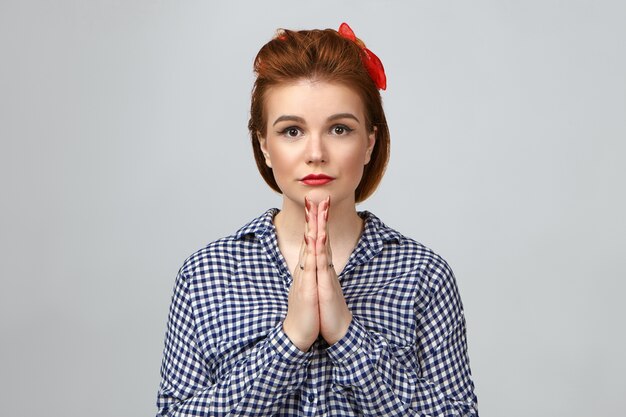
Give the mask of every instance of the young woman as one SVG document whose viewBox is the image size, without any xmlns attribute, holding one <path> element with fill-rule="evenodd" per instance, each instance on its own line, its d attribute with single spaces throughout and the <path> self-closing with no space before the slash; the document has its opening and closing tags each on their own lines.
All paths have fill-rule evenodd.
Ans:
<svg viewBox="0 0 626 417">
<path fill-rule="evenodd" d="M 385 225 L 373 213 L 356 211 L 356 204 L 366 199 L 378 186 L 389 156 L 389 135 L 379 90 L 385 88 L 385 74 L 379 59 L 343 24 L 339 30 L 282 31 L 257 54 L 254 67 L 257 76 L 252 95 L 250 130 L 255 160 L 262 176 L 271 188 L 282 194 L 282 209 L 270 209 L 232 235 L 212 243 L 186 260 L 177 277 L 169 317 L 158 397 L 159 415 L 168 416 L 426 416 L 476 416 L 477 411 L 467 354 L 465 320 L 453 273 L 443 259 L 424 246 Z"/>
</svg>

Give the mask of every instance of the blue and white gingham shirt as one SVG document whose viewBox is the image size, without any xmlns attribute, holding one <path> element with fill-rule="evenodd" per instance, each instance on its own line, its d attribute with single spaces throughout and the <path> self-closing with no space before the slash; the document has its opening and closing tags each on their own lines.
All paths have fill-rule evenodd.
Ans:
<svg viewBox="0 0 626 417">
<path fill-rule="evenodd" d="M 210 244 L 187 259 L 177 277 L 170 309 L 157 403 L 159 416 L 406 416 L 477 416 L 476 399 L 467 356 L 465 320 L 454 276 L 447 263 L 431 250 L 388 227 L 369 211 L 358 213 L 365 221 L 364 231 L 344 270 L 339 277 L 353 320 L 344 338 L 330 347 L 320 336 L 307 353 L 299 351 L 282 331 L 282 323 L 287 311 L 287 299 L 292 277 L 278 248 L 273 218 L 279 209 L 271 209 L 233 234 Z"/>
</svg>

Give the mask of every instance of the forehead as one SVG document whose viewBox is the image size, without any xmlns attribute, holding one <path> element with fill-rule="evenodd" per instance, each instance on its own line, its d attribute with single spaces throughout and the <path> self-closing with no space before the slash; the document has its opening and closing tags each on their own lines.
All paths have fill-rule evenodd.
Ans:
<svg viewBox="0 0 626 417">
<path fill-rule="evenodd" d="M 268 123 L 272 123 L 277 118 L 283 115 L 292 115 L 301 117 L 308 121 L 314 122 L 319 120 L 323 120 L 332 115 L 342 113 L 353 113 L 360 121 L 364 121 L 364 107 L 362 99 L 354 90 L 343 84 L 324 81 L 310 80 L 299 80 L 291 83 L 285 83 L 270 87 L 267 91 L 265 97 L 265 111 Z"/>
</svg>

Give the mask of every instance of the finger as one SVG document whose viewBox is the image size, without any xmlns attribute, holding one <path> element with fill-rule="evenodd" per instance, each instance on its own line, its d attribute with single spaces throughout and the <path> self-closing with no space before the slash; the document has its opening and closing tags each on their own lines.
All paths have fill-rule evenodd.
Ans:
<svg viewBox="0 0 626 417">
<path fill-rule="evenodd" d="M 321 275 L 328 277 L 332 277 L 336 276 L 336 272 L 332 261 L 332 257 L 327 249 L 328 249 L 328 245 L 324 245 L 319 251 L 316 257 L 316 266 L 318 273 L 322 273 Z"/>
<path fill-rule="evenodd" d="M 327 232 L 326 248 L 327 260 L 329 267 L 333 269 L 334 270 L 333 258 L 331 246 L 330 241 L 330 237 Z"/>
<path fill-rule="evenodd" d="M 317 204 L 313 204 L 308 198 L 305 198 L 305 205 L 307 216 L 307 237 L 310 241 L 314 243 L 317 238 L 317 234 L 318 230 L 317 225 L 318 219 L 317 221 L 318 209 Z"/>
<path fill-rule="evenodd" d="M 319 206 L 318 227 L 317 256 L 321 258 L 317 262 L 318 269 L 323 270 L 327 270 L 330 265 L 331 265 L 329 249 L 330 245 L 328 233 L 329 228 L 328 223 L 329 198 L 327 198 L 321 202 Z"/>
<path fill-rule="evenodd" d="M 307 250 L 306 252 L 307 247 L 306 242 L 306 233 L 302 241 L 301 246 L 299 251 L 298 262 L 294 271 L 293 276 L 295 280 L 297 276 L 298 278 L 304 269 L 304 265 L 305 265 Z"/>
<path fill-rule="evenodd" d="M 305 236 L 309 235 L 308 234 L 309 229 L 310 213 L 310 202 L 307 196 L 306 195 L 304 199 L 305 219 Z M 305 242 L 306 244 L 306 240 L 305 238 Z"/>
<path fill-rule="evenodd" d="M 327 233 L 328 229 L 327 225 L 328 211 L 329 201 L 329 197 L 328 197 L 319 203 L 318 210 L 317 221 L 317 254 L 321 253 L 321 252 L 327 250 L 325 249 L 327 242 Z"/>
<path fill-rule="evenodd" d="M 315 254 L 314 256 L 315 249 L 314 245 L 316 232 L 316 228 L 314 227 L 316 210 L 313 207 L 313 205 L 307 196 L 305 196 L 305 232 L 303 241 L 304 245 L 304 259 L 301 266 L 305 266 L 303 270 L 315 270 Z M 313 263 L 309 262 L 313 260 Z"/>
<path fill-rule="evenodd" d="M 329 225 L 330 202 L 330 194 L 327 199 L 327 205 L 325 215 L 324 217 L 325 221 L 325 229 L 327 237 L 326 238 L 326 248 L 329 259 L 332 265 L 332 255 L 330 242 Z"/>
<path fill-rule="evenodd" d="M 306 279 L 310 279 L 313 284 L 316 280 L 316 267 L 315 244 L 315 240 L 307 236 L 306 237 L 306 246 L 304 264 L 304 268 L 303 273 L 306 277 Z"/>
<path fill-rule="evenodd" d="M 329 194 L 327 201 L 324 218 L 325 220 L 326 239 L 326 243 L 325 247 L 326 251 L 327 259 L 325 260 L 328 266 L 332 271 L 335 276 L 336 272 L 334 268 L 332 251 L 331 242 L 330 244 L 331 239 L 329 231 L 330 230 L 329 225 L 329 217 L 331 201 Z"/>
<path fill-rule="evenodd" d="M 304 258 L 302 264 L 300 264 L 302 267 L 300 271 L 300 282 L 302 286 L 300 287 L 306 291 L 311 291 L 315 292 L 317 287 L 317 271 L 315 251 L 315 240 L 306 235 L 304 237 L 305 243 Z"/>
</svg>

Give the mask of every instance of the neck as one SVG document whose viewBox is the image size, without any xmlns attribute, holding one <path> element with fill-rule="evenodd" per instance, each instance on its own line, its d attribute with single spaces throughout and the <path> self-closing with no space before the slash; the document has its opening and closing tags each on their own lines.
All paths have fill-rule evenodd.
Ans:
<svg viewBox="0 0 626 417">
<path fill-rule="evenodd" d="M 342 203 L 334 204 L 332 200 L 328 218 L 329 233 L 332 246 L 339 245 L 354 244 L 360 236 L 362 229 L 363 221 L 357 213 L 354 202 L 346 201 Z M 305 228 L 304 201 L 300 204 L 284 197 L 281 212 L 276 215 L 274 219 L 274 223 L 280 240 L 286 243 L 291 243 L 299 245 L 302 241 Z"/>
</svg>

